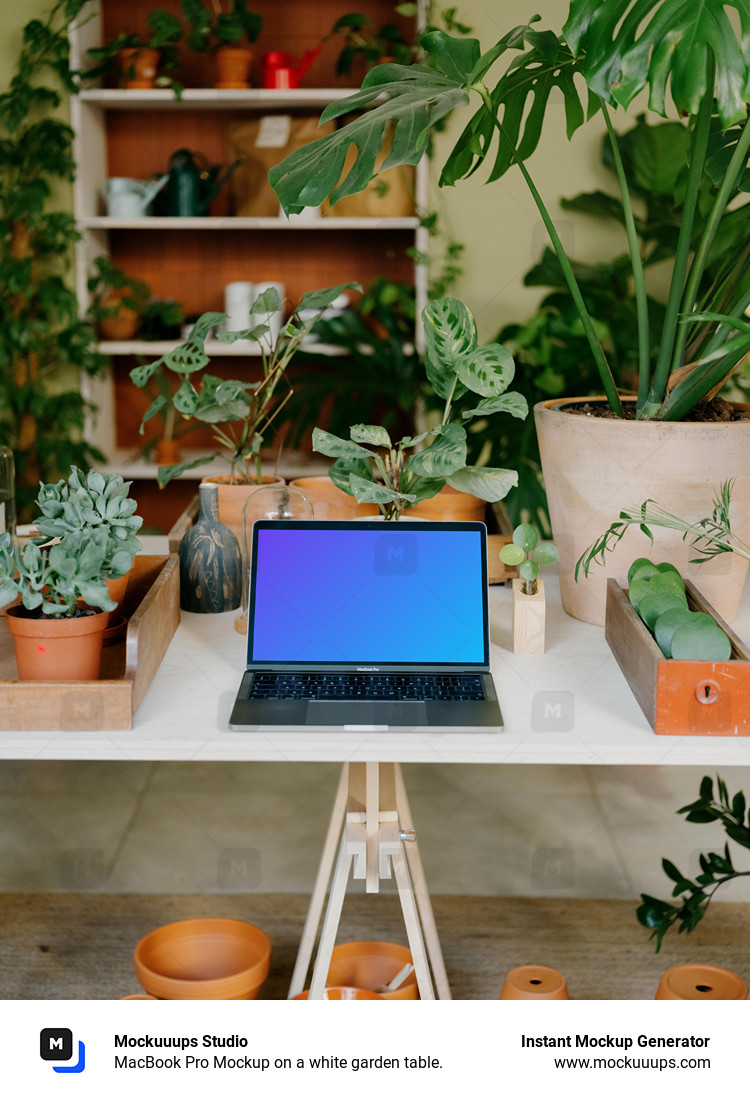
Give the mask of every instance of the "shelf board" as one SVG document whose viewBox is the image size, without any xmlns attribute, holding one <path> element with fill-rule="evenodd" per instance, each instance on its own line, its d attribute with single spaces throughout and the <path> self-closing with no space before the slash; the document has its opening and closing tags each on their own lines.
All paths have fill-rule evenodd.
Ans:
<svg viewBox="0 0 750 1100">
<path fill-rule="evenodd" d="M 109 109 L 187 109 L 235 109 L 242 106 L 251 109 L 301 109 L 309 107 L 322 108 L 332 101 L 343 99 L 356 93 L 359 88 L 339 88 L 263 89 L 259 88 L 241 89 L 185 88 L 178 100 L 171 89 L 87 89 L 79 92 L 79 99 L 83 102 Z"/>
<path fill-rule="evenodd" d="M 420 220 L 415 216 L 408 217 L 380 218 L 376 217 L 359 218 L 330 216 L 310 219 L 303 217 L 289 219 L 280 217 L 174 217 L 148 216 L 127 219 L 102 216 L 79 217 L 77 224 L 81 229 L 180 230 L 215 230 L 332 231 L 373 230 L 416 230 Z"/>
<path fill-rule="evenodd" d="M 158 467 L 154 462 L 150 461 L 138 450 L 120 448 L 111 453 L 109 461 L 99 468 L 106 474 L 117 473 L 127 480 L 156 480 Z M 293 452 L 283 452 L 280 460 L 277 465 L 271 460 L 264 463 L 264 473 L 277 473 L 288 481 L 294 478 L 306 476 L 322 476 L 327 474 L 331 463 L 312 454 Z M 185 472 L 180 479 L 198 481 L 207 476 L 227 474 L 229 470 L 228 463 L 216 459 Z M 193 461 L 206 451 L 185 448 L 182 453 L 182 461 Z"/>
<path fill-rule="evenodd" d="M 155 359 L 175 349 L 182 341 L 178 339 L 164 341 L 148 341 L 142 340 L 120 341 L 101 341 L 97 348 L 101 354 L 111 356 L 143 356 Z M 243 343 L 238 341 L 233 344 L 226 344 L 217 340 L 207 340 L 204 345 L 206 353 L 211 357 L 241 357 L 256 356 L 260 354 L 260 346 L 255 342 L 247 341 Z M 343 356 L 347 354 L 346 349 L 336 346 L 312 342 L 303 344 L 299 350 L 313 354 L 335 356 Z"/>
</svg>

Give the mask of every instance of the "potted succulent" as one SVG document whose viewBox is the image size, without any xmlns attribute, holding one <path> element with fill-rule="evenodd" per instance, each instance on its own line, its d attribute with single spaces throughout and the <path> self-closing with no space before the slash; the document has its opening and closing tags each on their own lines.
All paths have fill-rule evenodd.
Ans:
<svg viewBox="0 0 750 1100">
<path fill-rule="evenodd" d="M 216 88 L 247 88 L 253 59 L 253 52 L 249 47 L 259 37 L 263 24 L 262 16 L 250 10 L 244 0 L 211 0 L 211 8 L 206 7 L 201 0 L 182 0 L 182 9 L 188 21 L 189 27 L 187 42 L 189 48 L 200 52 L 213 51 L 216 69 Z"/>
<path fill-rule="evenodd" d="M 135 534 L 142 526 L 142 518 L 136 515 L 137 502 L 128 495 L 132 482 L 127 482 L 118 474 L 105 475 L 92 469 L 85 476 L 74 466 L 68 479 L 40 486 L 36 503 L 41 513 L 34 519 L 34 525 L 39 531 L 43 542 L 63 539 L 71 533 L 80 532 L 91 537 L 102 533 L 106 536 L 100 574 L 107 586 L 111 599 L 120 604 L 127 588 L 127 578 L 135 555 L 143 546 Z"/>
<path fill-rule="evenodd" d="M 692 880 L 667 859 L 662 860 L 663 871 L 674 884 L 672 895 L 678 902 L 664 901 L 645 894 L 641 894 L 641 904 L 637 910 L 638 921 L 651 930 L 658 953 L 664 937 L 672 927 L 676 926 L 679 932 L 691 933 L 705 916 L 713 896 L 721 886 L 735 879 L 750 875 L 750 870 L 736 870 L 728 842 L 722 852 L 711 851 L 699 855 L 700 873 Z M 698 799 L 676 811 L 685 816 L 686 821 L 699 824 L 721 823 L 728 839 L 750 850 L 750 822 L 744 794 L 740 791 L 730 798 L 726 784 L 718 776 L 716 796 L 712 779 L 707 775 L 701 781 Z"/>
<path fill-rule="evenodd" d="M 182 36 L 183 29 L 179 19 L 174 13 L 154 8 L 147 17 L 148 32 L 144 34 L 122 31 L 118 33 L 112 41 L 100 47 L 92 47 L 87 51 L 90 57 L 98 63 L 84 74 L 90 80 L 107 74 L 116 60 L 119 65 L 120 82 L 127 89 L 153 88 L 156 83 L 173 83 L 167 78 L 159 78 L 159 73 L 167 73 L 177 68 L 178 58 L 176 47 Z M 178 94 L 179 86 L 172 84 Z"/>
<path fill-rule="evenodd" d="M 188 419 L 212 426 L 217 449 L 192 460 L 158 468 L 158 483 L 161 488 L 183 473 L 220 456 L 229 463 L 229 475 L 212 479 L 220 481 L 219 519 L 240 536 L 241 505 L 249 492 L 271 478 L 263 479 L 260 449 L 292 392 L 285 371 L 323 310 L 346 289 L 361 289 L 355 282 L 305 293 L 274 340 L 270 320 L 284 309 L 277 288 L 266 289 L 252 304 L 248 317 L 251 328 L 229 331 L 222 330 L 228 314 L 208 311 L 192 326 L 188 340 L 150 363 L 136 367 L 129 374 L 136 387 L 145 388 L 155 376 L 173 374 L 180 383 L 175 390 L 166 383 L 143 415 L 141 432 L 152 417 L 174 411 L 177 422 Z M 260 354 L 262 377 L 256 382 L 239 379 L 224 380 L 209 372 L 210 359 L 205 347 L 206 340 L 213 335 L 221 342 L 254 341 Z M 280 397 L 279 386 L 285 384 L 285 394 Z"/>
<path fill-rule="evenodd" d="M 597 507 L 611 499 L 611 484 L 632 485 L 633 500 L 659 496 L 672 504 L 675 484 L 683 483 L 697 507 L 696 486 L 737 476 L 750 495 L 750 421 L 732 410 L 704 407 L 750 348 L 750 336 L 738 323 L 750 301 L 743 251 L 738 248 L 729 267 L 708 285 L 703 275 L 718 235 L 730 229 L 743 241 L 750 231 L 750 205 L 739 203 L 750 146 L 750 130 L 744 94 L 750 78 L 750 50 L 729 19 L 727 8 L 745 9 L 739 1 L 706 0 L 702 20 L 680 0 L 571 0 L 561 34 L 537 29 L 532 23 L 511 30 L 483 53 L 477 40 L 456 38 L 436 30 L 421 39 L 428 64 L 377 66 L 366 75 L 361 91 L 325 108 L 324 121 L 382 101 L 333 133 L 293 153 L 270 172 L 270 180 L 287 214 L 359 191 L 372 180 L 384 133 L 393 128 L 392 146 L 382 168 L 416 163 L 429 147 L 429 133 L 449 112 L 478 100 L 478 106 L 442 167 L 441 184 L 454 184 L 493 157 L 488 179 L 495 180 L 513 167 L 521 172 L 552 242 L 601 383 L 603 401 L 577 417 L 548 403 L 535 409 L 553 530 L 560 549 L 560 577 L 564 606 L 572 615 L 603 623 L 606 578 L 594 577 L 577 587 L 573 579 L 574 562 L 603 526 Z M 569 137 L 596 114 L 604 118 L 619 183 L 637 307 L 639 374 L 637 397 L 626 401 L 617 389 L 566 251 L 526 163 L 538 145 L 551 93 L 562 97 Z M 609 108 L 628 107 L 639 91 L 648 90 L 651 109 L 665 115 L 667 85 L 686 133 L 682 217 L 674 246 L 670 292 L 658 331 L 652 333 L 633 209 Z M 632 555 L 626 547 L 613 563 L 614 573 L 623 577 Z M 726 618 L 735 614 L 739 589 L 733 607 L 707 592 Z M 356 167 L 341 175 L 349 146 L 357 146 Z M 685 429 L 684 422 L 700 404 L 703 421 Z M 697 207 L 707 212 L 699 239 L 695 237 Z M 588 86 L 588 107 L 581 102 L 578 81 Z M 506 66 L 497 79 L 493 70 L 499 62 Z M 711 422 L 715 414 L 734 421 Z M 750 518 L 750 496 L 743 509 Z"/>
<path fill-rule="evenodd" d="M 141 317 L 151 294 L 150 286 L 142 280 L 128 276 L 123 270 L 115 265 L 108 256 L 103 255 L 96 258 L 94 265 L 95 271 L 88 280 L 87 287 L 91 297 L 89 312 L 102 339 L 112 341 L 133 339 L 138 331 Z"/>
<path fill-rule="evenodd" d="M 116 605 L 109 595 L 103 573 L 108 544 L 106 530 L 93 532 L 71 531 L 60 541 L 44 547 L 32 539 L 21 548 L 11 546 L 9 533 L 0 536 L 0 605 L 9 604 L 20 596 L 21 602 L 7 609 L 7 622 L 14 641 L 19 680 L 98 679 L 103 637 L 108 621 L 108 614 Z"/>
<path fill-rule="evenodd" d="M 517 481 L 517 474 L 510 470 L 466 466 L 466 424 L 473 418 L 504 412 L 523 418 L 529 410 L 523 396 L 507 390 L 515 374 L 512 357 L 501 344 L 479 346 L 474 318 L 463 303 L 451 298 L 440 298 L 424 309 L 423 314 L 426 348 L 425 366 L 428 380 L 444 405 L 439 424 L 414 436 L 406 436 L 396 442 L 382 425 L 353 425 L 347 441 L 317 427 L 313 433 L 313 449 L 336 459 L 329 473 L 335 484 L 362 503 L 377 503 L 385 520 L 399 519 L 406 510 L 437 495 L 445 486 L 471 494 L 485 501 L 499 501 Z M 468 390 L 478 396 L 473 408 L 463 412 L 463 423 L 451 419 L 453 401 Z"/>
</svg>

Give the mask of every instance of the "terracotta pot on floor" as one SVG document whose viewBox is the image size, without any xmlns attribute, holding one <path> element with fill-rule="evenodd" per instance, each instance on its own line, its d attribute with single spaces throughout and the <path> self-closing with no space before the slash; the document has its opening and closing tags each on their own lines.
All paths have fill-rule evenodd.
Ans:
<svg viewBox="0 0 750 1100">
<path fill-rule="evenodd" d="M 160 999 L 174 1000 L 193 999 L 255 999 L 269 971 L 271 944 L 267 935 L 256 926 L 240 920 L 217 918 L 199 918 L 174 922 L 156 929 L 141 939 L 135 948 L 134 961 L 137 980 L 148 993 Z"/>
<path fill-rule="evenodd" d="M 327 981 L 334 986 L 353 986 L 373 991 L 386 984 L 408 963 L 413 962 L 409 948 L 398 944 L 376 941 L 358 941 L 339 944 L 333 948 Z M 415 1000 L 419 997 L 416 976 L 413 971 L 396 990 L 379 994 L 383 999 L 396 1000 Z"/>
<path fill-rule="evenodd" d="M 327 986 L 324 991 L 323 1000 L 378 1000 L 386 999 L 384 997 L 369 990 L 354 987 L 340 986 Z M 290 999 L 294 1000 L 309 1000 L 309 990 L 306 990 Z"/>
<path fill-rule="evenodd" d="M 655 999 L 701 1000 L 748 1000 L 748 985 L 742 978 L 730 971 L 716 966 L 701 964 L 685 964 L 671 967 L 662 975 L 657 991 Z"/>
<path fill-rule="evenodd" d="M 552 999 L 561 1000 L 570 999 L 565 978 L 557 971 L 547 966 L 526 965 L 515 968 L 508 972 L 499 999 L 542 1000 Z"/>
<path fill-rule="evenodd" d="M 95 680 L 99 678 L 104 630 L 108 623 L 109 613 L 105 611 L 68 618 L 30 618 L 23 606 L 14 606 L 7 610 L 8 626 L 14 642 L 19 680 L 55 681 L 60 680 Z"/>
</svg>

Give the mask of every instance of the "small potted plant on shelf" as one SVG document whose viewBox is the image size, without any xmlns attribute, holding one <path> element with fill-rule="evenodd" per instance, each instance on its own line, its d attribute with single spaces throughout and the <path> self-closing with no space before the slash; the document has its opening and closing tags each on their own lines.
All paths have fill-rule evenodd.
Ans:
<svg viewBox="0 0 750 1100">
<path fill-rule="evenodd" d="M 184 31 L 176 14 L 155 8 L 148 15 L 146 21 L 149 31 L 144 34 L 121 31 L 105 46 L 91 48 L 87 51 L 89 56 L 98 63 L 84 74 L 88 80 L 107 75 L 116 61 L 119 65 L 119 75 L 122 86 L 127 89 L 149 89 L 160 83 L 172 85 L 178 95 L 181 88 L 163 75 L 177 68 L 178 58 L 176 47 Z"/>
<path fill-rule="evenodd" d="M 692 880 L 667 859 L 662 859 L 662 868 L 674 885 L 672 896 L 678 899 L 677 905 L 642 893 L 637 913 L 638 922 L 651 930 L 658 953 L 664 937 L 672 927 L 677 926 L 679 932 L 691 933 L 705 916 L 713 896 L 720 887 L 733 880 L 750 875 L 750 870 L 736 870 L 728 842 L 722 852 L 710 851 L 699 855 L 700 874 Z M 746 799 L 741 791 L 730 797 L 726 784 L 717 776 L 718 797 L 714 793 L 713 780 L 706 775 L 701 781 L 698 799 L 676 811 L 685 816 L 686 821 L 698 824 L 721 822 L 728 839 L 750 850 L 750 816 L 747 812 Z"/>
<path fill-rule="evenodd" d="M 259 37 L 263 24 L 262 16 L 250 10 L 245 0 L 211 0 L 211 8 L 206 7 L 201 0 L 182 0 L 182 9 L 188 21 L 189 27 L 187 42 L 189 48 L 200 52 L 212 51 L 215 59 L 217 88 L 249 88 L 249 75 L 253 60 L 253 52 L 250 47 Z"/>
<path fill-rule="evenodd" d="M 440 422 L 430 429 L 394 442 L 384 426 L 360 424 L 351 427 L 348 441 L 316 427 L 313 433 L 313 449 L 336 459 L 329 473 L 335 484 L 362 503 L 377 503 L 385 520 L 399 519 L 405 510 L 435 496 L 447 486 L 487 501 L 500 501 L 517 481 L 516 471 L 466 466 L 466 422 L 503 411 L 522 418 L 529 412 L 525 399 L 517 393 L 506 392 L 516 370 L 511 356 L 501 344 L 479 346 L 474 318 L 464 303 L 447 297 L 432 302 L 422 313 L 425 326 L 426 355 L 425 368 L 429 382 L 444 404 Z M 463 424 L 450 419 L 454 399 L 468 391 L 479 395 L 474 407 L 463 412 Z"/>
<path fill-rule="evenodd" d="M 250 328 L 225 332 L 226 313 L 206 312 L 194 323 L 187 341 L 150 363 L 136 367 L 129 374 L 136 387 L 145 388 L 158 372 L 172 372 L 180 382 L 176 390 L 165 385 L 142 416 L 141 431 L 152 417 L 173 410 L 178 422 L 182 417 L 212 426 L 218 449 L 192 460 L 158 468 L 158 483 L 162 488 L 179 475 L 221 456 L 229 463 L 229 475 L 216 478 L 220 483 L 219 519 L 240 536 L 241 505 L 249 492 L 271 478 L 263 479 L 260 449 L 292 392 L 286 374 L 287 368 L 320 315 L 345 289 L 362 289 L 356 282 L 305 293 L 274 339 L 270 321 L 283 311 L 283 302 L 274 286 L 264 291 L 251 306 L 248 317 Z M 244 379 L 223 380 L 208 371 L 211 361 L 204 344 L 213 334 L 220 343 L 252 342 L 247 351 L 260 357 L 262 378 L 255 382 Z M 282 397 L 278 391 L 282 383 L 286 388 Z"/>
<path fill-rule="evenodd" d="M 539 576 L 539 566 L 553 564 L 558 561 L 559 553 L 553 542 L 540 539 L 537 531 L 531 524 L 523 523 L 514 528 L 512 542 L 500 548 L 499 557 L 506 565 L 517 566 L 519 576 L 512 581 L 513 595 L 513 619 L 512 624 L 514 653 L 543 653 L 545 648 L 545 628 L 546 606 L 543 580 Z"/>
<path fill-rule="evenodd" d="M 351 77 L 357 60 L 361 58 L 366 69 L 386 61 L 393 61 L 407 66 L 414 60 L 415 49 L 404 34 L 401 28 L 392 23 L 384 24 L 378 28 L 368 16 L 358 13 L 349 13 L 342 16 L 335 22 L 329 37 L 342 35 L 344 43 L 339 54 L 336 65 L 336 75 Z"/>
<path fill-rule="evenodd" d="M 109 257 L 102 255 L 95 260 L 95 272 L 88 280 L 87 286 L 91 297 L 89 313 L 102 339 L 110 341 L 131 340 L 136 336 L 143 313 L 151 294 L 150 286 L 142 280 L 128 276 L 124 271 L 113 263 Z"/>
</svg>

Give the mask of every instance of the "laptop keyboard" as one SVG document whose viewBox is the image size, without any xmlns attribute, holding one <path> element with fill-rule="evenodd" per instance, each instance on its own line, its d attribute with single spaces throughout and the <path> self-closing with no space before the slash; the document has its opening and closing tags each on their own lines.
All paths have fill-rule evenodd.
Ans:
<svg viewBox="0 0 750 1100">
<path fill-rule="evenodd" d="M 483 701 L 485 697 L 481 675 L 471 674 L 415 674 L 301 673 L 259 672 L 254 675 L 249 695 L 250 699 L 278 700 L 282 699 L 351 700 Z"/>
</svg>

